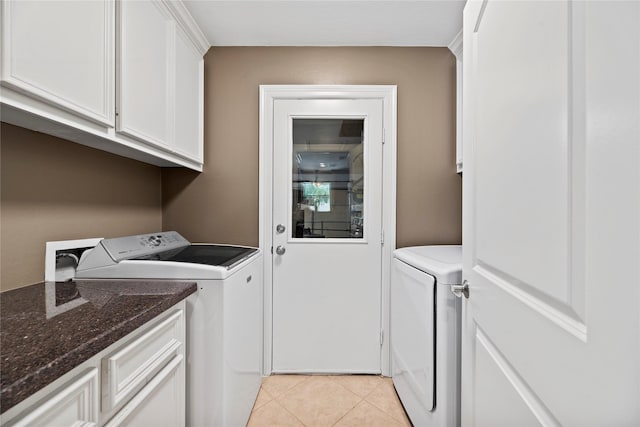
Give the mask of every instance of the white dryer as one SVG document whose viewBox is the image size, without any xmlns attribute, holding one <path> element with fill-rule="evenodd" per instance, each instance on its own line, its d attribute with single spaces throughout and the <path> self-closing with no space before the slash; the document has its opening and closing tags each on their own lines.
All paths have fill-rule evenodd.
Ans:
<svg viewBox="0 0 640 427">
<path fill-rule="evenodd" d="M 76 278 L 99 279 L 175 279 L 197 281 L 198 291 L 186 299 L 187 315 L 187 425 L 191 427 L 245 427 L 261 384 L 262 326 L 262 257 L 259 249 L 250 247 L 206 244 L 192 244 L 175 231 L 102 240 L 95 248 L 83 253 L 76 272 Z"/>
<path fill-rule="evenodd" d="M 391 350 L 393 384 L 414 427 L 435 426 L 455 427 L 460 425 L 460 346 L 461 304 L 451 291 L 451 286 L 462 282 L 462 246 L 420 246 L 403 248 L 394 251 L 391 284 Z"/>
</svg>

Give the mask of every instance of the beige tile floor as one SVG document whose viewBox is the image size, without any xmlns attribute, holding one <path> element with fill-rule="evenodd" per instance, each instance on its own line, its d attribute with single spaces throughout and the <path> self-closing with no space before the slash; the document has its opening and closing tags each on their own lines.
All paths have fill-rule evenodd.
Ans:
<svg viewBox="0 0 640 427">
<path fill-rule="evenodd" d="M 299 426 L 330 427 L 382 427 L 411 426 L 393 386 L 391 379 L 372 375 L 309 376 L 305 375 L 273 375 L 264 379 L 247 427 L 266 427 L 275 426 L 280 427 Z"/>
</svg>

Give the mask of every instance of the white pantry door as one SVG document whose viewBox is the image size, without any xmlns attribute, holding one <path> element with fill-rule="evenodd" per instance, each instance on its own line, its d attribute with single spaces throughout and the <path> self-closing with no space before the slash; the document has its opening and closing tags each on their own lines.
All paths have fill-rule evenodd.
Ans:
<svg viewBox="0 0 640 427">
<path fill-rule="evenodd" d="M 382 161 L 383 101 L 379 99 L 279 99 L 274 101 L 273 150 L 273 372 L 368 373 L 381 373 L 381 299 Z"/>
<path fill-rule="evenodd" d="M 468 426 L 639 426 L 640 422 L 640 2 L 494 1 L 471 1 L 466 4 L 464 15 L 464 156 L 464 277 L 469 283 L 469 297 L 463 303 L 462 425 Z"/>
</svg>

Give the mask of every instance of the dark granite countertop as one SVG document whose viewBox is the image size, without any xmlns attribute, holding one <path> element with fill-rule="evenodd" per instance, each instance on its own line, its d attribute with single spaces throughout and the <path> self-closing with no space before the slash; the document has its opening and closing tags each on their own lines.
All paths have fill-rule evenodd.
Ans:
<svg viewBox="0 0 640 427">
<path fill-rule="evenodd" d="M 195 282 L 147 280 L 89 280 L 73 282 L 42 283 L 0 293 L 0 411 L 4 412 L 15 405 L 171 307 L 197 290 Z"/>
</svg>

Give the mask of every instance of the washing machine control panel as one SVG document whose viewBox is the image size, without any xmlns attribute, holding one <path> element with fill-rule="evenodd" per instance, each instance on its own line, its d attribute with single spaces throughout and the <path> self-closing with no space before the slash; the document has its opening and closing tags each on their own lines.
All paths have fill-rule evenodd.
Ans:
<svg viewBox="0 0 640 427">
<path fill-rule="evenodd" d="M 174 231 L 156 233 L 122 237 L 102 240 L 101 244 L 113 260 L 117 262 L 125 259 L 129 259 L 153 254 L 159 252 L 189 246 L 190 242 L 188 241 L 178 233 Z"/>
<path fill-rule="evenodd" d="M 139 245 L 141 246 L 150 248 L 165 247 L 169 244 L 175 242 L 175 239 L 170 236 L 166 236 L 162 234 L 153 235 L 145 236 L 139 236 Z"/>
</svg>

